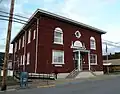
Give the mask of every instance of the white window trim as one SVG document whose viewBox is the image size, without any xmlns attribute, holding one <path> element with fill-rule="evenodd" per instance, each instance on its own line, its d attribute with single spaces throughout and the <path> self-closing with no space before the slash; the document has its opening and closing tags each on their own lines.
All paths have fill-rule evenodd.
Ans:
<svg viewBox="0 0 120 94">
<path fill-rule="evenodd" d="M 57 42 L 54 40 L 54 45 L 55 44 L 59 44 L 63 45 L 63 36 L 63 32 L 61 28 L 57 27 L 56 29 L 55 27 L 54 34 L 54 38 L 55 40 L 55 37 L 58 38 L 60 37 L 56 37 L 55 34 L 55 32 L 58 32 L 62 34 L 61 41 L 62 39 L 62 42 Z"/>
<path fill-rule="evenodd" d="M 20 63 L 21 66 L 23 62 L 23 58 L 21 54 L 20 60 L 21 58 Z"/>
<path fill-rule="evenodd" d="M 30 65 L 30 52 L 28 52 L 27 55 L 27 61 L 26 65 Z"/>
<path fill-rule="evenodd" d="M 28 32 L 28 45 L 31 41 L 31 28 Z"/>
<path fill-rule="evenodd" d="M 19 39 L 19 51 L 21 47 L 21 39 Z"/>
<path fill-rule="evenodd" d="M 65 64 L 64 61 L 64 51 L 60 50 L 53 50 L 52 52 L 52 64 L 57 65 L 61 65 Z M 63 52 L 63 62 L 54 62 L 54 55 L 53 54 L 55 51 L 58 52 Z"/>
<path fill-rule="evenodd" d="M 96 50 L 96 41 L 94 37 L 90 37 L 90 49 L 95 50 Z M 94 41 L 94 47 L 91 47 L 91 41 Z"/>
<path fill-rule="evenodd" d="M 33 33 L 33 41 L 35 39 L 36 35 L 36 28 Z"/>
<path fill-rule="evenodd" d="M 17 50 L 17 42 L 15 42 L 15 53 Z"/>
<path fill-rule="evenodd" d="M 22 65 L 25 65 L 25 55 L 23 55 L 23 61 Z"/>
<path fill-rule="evenodd" d="M 23 35 L 22 43 L 22 47 L 24 47 L 24 37 Z"/>
<path fill-rule="evenodd" d="M 98 65 L 97 62 L 97 54 L 92 54 L 90 55 L 95 55 L 96 61 L 96 63 L 91 63 L 90 61 L 90 65 Z M 91 59 L 91 58 L 90 57 L 90 59 Z"/>
</svg>

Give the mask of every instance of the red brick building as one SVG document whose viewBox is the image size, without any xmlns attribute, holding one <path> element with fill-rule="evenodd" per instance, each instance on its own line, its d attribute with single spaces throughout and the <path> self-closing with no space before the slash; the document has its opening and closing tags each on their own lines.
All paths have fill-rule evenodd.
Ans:
<svg viewBox="0 0 120 94">
<path fill-rule="evenodd" d="M 51 73 L 57 70 L 57 72 L 62 73 L 68 73 L 74 70 L 75 69 L 80 71 L 85 70 L 103 71 L 102 52 L 102 48 L 101 35 L 106 33 L 105 32 L 101 30 L 70 19 L 45 11 L 38 9 L 32 16 L 29 20 L 27 24 L 23 27 L 17 35 L 12 42 L 13 46 L 13 62 L 14 70 L 25 71 L 27 71 L 31 73 Z"/>
</svg>

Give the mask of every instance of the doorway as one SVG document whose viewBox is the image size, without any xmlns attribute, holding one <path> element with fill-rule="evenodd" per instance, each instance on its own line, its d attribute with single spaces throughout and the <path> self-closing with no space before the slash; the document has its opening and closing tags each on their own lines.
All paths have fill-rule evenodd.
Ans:
<svg viewBox="0 0 120 94">
<path fill-rule="evenodd" d="M 73 53 L 74 63 L 75 69 L 81 71 L 82 69 L 83 56 L 82 55 L 80 52 L 81 51 L 74 51 Z"/>
</svg>

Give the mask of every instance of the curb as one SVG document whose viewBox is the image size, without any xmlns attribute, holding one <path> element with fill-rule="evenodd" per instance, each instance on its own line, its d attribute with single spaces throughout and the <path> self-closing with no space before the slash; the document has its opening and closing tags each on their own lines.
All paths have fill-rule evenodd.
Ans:
<svg viewBox="0 0 120 94">
<path fill-rule="evenodd" d="M 6 92 L 11 91 L 15 91 L 17 89 L 8 89 L 5 91 L 0 91 L 1 92 Z"/>
<path fill-rule="evenodd" d="M 49 87 L 55 87 L 57 85 L 54 84 L 52 85 L 47 85 L 41 86 L 37 86 L 37 88 L 49 88 L 47 87 L 51 88 Z"/>
</svg>

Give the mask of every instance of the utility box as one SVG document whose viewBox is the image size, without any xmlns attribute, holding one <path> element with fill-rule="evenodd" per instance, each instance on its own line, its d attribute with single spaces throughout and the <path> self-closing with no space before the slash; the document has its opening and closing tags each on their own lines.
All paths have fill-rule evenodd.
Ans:
<svg viewBox="0 0 120 94">
<path fill-rule="evenodd" d="M 22 88 L 26 88 L 28 85 L 28 72 L 21 72 L 20 75 L 20 87 Z"/>
</svg>

